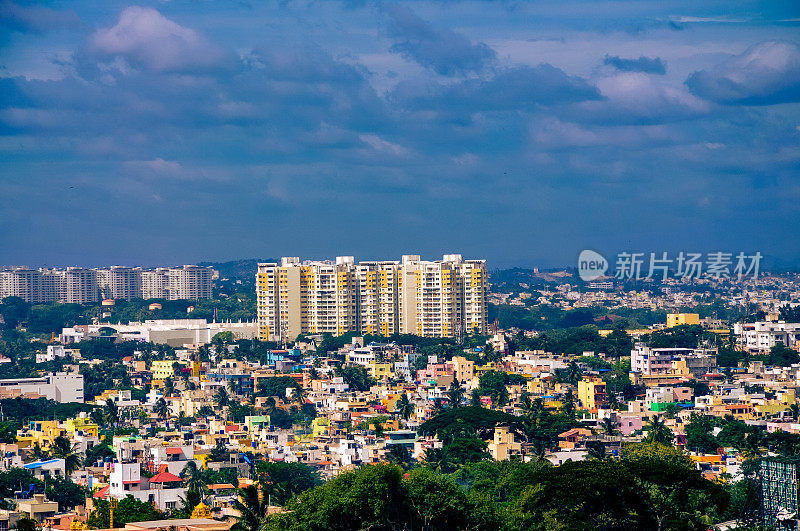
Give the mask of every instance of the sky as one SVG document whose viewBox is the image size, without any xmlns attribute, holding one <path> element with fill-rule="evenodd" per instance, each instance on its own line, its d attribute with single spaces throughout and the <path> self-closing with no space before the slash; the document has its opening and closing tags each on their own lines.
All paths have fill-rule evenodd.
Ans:
<svg viewBox="0 0 800 531">
<path fill-rule="evenodd" d="M 800 3 L 769 1 L 485 1 L 425 0 L 402 2 L 343 0 L 101 2 L 84 0 L 44 3 L 0 0 L 0 265 L 57 266 L 164 265 L 254 257 L 397 259 L 404 253 L 435 259 L 448 252 L 487 260 L 490 268 L 574 266 L 579 252 L 759 252 L 778 265 L 800 265 Z"/>
</svg>

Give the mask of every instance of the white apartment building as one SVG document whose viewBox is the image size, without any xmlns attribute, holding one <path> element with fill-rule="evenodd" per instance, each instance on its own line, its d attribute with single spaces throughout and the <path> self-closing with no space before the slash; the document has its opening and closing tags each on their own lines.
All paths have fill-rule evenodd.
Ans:
<svg viewBox="0 0 800 531">
<path fill-rule="evenodd" d="M 783 321 L 775 322 L 734 323 L 734 332 L 738 337 L 740 344 L 749 351 L 753 353 L 768 353 L 778 342 L 783 343 L 785 347 L 796 349 L 800 348 L 800 323 L 787 323 Z"/>
<path fill-rule="evenodd" d="M 70 267 L 65 271 L 64 280 L 65 289 L 64 302 L 71 304 L 85 304 L 98 301 L 99 293 L 97 281 L 97 274 L 95 270 L 75 267 Z"/>
<path fill-rule="evenodd" d="M 3 297 L 19 297 L 28 302 L 41 302 L 41 274 L 38 270 L 22 269 L 6 271 L 0 272 L 0 293 Z"/>
<path fill-rule="evenodd" d="M 193 265 L 185 265 L 179 268 L 170 268 L 167 272 L 167 298 L 171 300 L 190 299 L 190 300 L 201 299 L 208 299 L 212 298 L 213 274 L 213 269 L 206 267 L 201 267 Z"/>
<path fill-rule="evenodd" d="M 210 268 L 185 265 L 181 267 L 149 270 L 119 266 L 97 269 L 70 267 L 66 269 L 17 269 L 0 271 L 0 297 L 17 296 L 30 303 L 59 301 L 67 303 L 83 304 L 96 302 L 101 298 L 128 300 L 136 298 L 188 299 L 192 300 L 212 297 L 214 270 Z"/>
<path fill-rule="evenodd" d="M 631 351 L 631 371 L 645 375 L 668 375 L 676 372 L 675 361 L 684 361 L 689 371 L 696 375 L 708 372 L 716 367 L 717 350 L 708 348 L 693 349 L 689 348 L 652 348 L 642 343 L 636 343 Z"/>
<path fill-rule="evenodd" d="M 170 268 L 157 268 L 153 270 L 142 271 L 141 276 L 142 299 L 167 299 L 168 287 L 168 278 L 167 273 Z"/>
<path fill-rule="evenodd" d="M 97 272 L 98 285 L 102 299 L 129 300 L 142 296 L 142 272 L 141 268 L 132 268 L 121 266 L 113 266 L 107 269 L 98 269 Z"/>
<path fill-rule="evenodd" d="M 284 257 L 280 263 L 259 263 L 257 278 L 259 337 L 263 340 L 293 341 L 300 333 L 328 333 L 339 335 L 349 331 L 387 336 L 399 332 L 434 337 L 452 337 L 475 330 L 485 334 L 487 323 L 487 282 L 484 260 L 463 261 L 460 255 L 446 255 L 442 261 L 422 261 L 418 255 L 407 255 L 400 261 L 362 262 L 356 265 L 352 256 L 337 257 L 335 261 L 309 261 L 301 263 L 298 257 Z"/>
</svg>

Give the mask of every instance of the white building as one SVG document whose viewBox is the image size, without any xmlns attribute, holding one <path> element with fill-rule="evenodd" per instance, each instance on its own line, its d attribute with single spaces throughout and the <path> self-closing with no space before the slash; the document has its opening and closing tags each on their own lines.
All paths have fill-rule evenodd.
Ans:
<svg viewBox="0 0 800 531">
<path fill-rule="evenodd" d="M 47 345 L 47 352 L 40 352 L 36 354 L 36 364 L 55 360 L 57 358 L 62 358 L 67 356 L 80 357 L 80 351 L 77 349 L 71 349 L 67 348 L 62 345 Z"/>
<path fill-rule="evenodd" d="M 13 394 L 16 392 L 20 394 L 35 393 L 55 401 L 63 403 L 73 402 L 84 403 L 84 376 L 79 374 L 56 373 L 38 378 L 28 378 L 6 379 L 0 380 L 0 390 Z"/>
<path fill-rule="evenodd" d="M 153 270 L 115 266 L 109 268 L 91 269 L 75 267 L 64 269 L 15 269 L 0 271 L 0 297 L 17 296 L 30 303 L 59 301 L 67 303 L 83 304 L 97 302 L 101 297 L 110 299 L 161 298 L 174 300 L 183 299 L 207 299 L 212 297 L 213 281 L 216 272 L 212 268 L 190 265 L 174 268 L 160 268 Z"/>
<path fill-rule="evenodd" d="M 756 353 L 766 353 L 779 342 L 790 348 L 797 349 L 800 345 L 800 323 L 788 323 L 781 321 L 777 322 L 738 323 L 734 324 L 734 332 L 738 337 L 741 345 L 749 351 Z"/>
<path fill-rule="evenodd" d="M 631 371 L 645 375 L 667 375 L 675 373 L 674 361 L 685 361 L 688 369 L 693 373 L 704 373 L 716 367 L 717 349 L 665 348 L 652 348 L 642 343 L 636 343 L 631 352 Z"/>
<path fill-rule="evenodd" d="M 108 269 L 97 269 L 98 282 L 98 286 L 103 299 L 127 300 L 142 297 L 142 270 L 139 268 L 132 268 L 120 266 L 113 266 Z"/>
<path fill-rule="evenodd" d="M 169 472 L 162 472 L 148 479 L 141 477 L 140 465 L 137 461 L 131 463 L 114 463 L 107 490 L 98 492 L 99 497 L 112 497 L 120 500 L 130 495 L 139 500 L 154 504 L 160 511 L 168 511 L 180 506 L 182 498 L 186 497 L 187 489 L 179 486 L 181 478 Z"/>
<path fill-rule="evenodd" d="M 113 328 L 121 339 L 140 341 L 169 345 L 175 347 L 181 347 L 188 344 L 197 345 L 208 344 L 217 333 L 230 331 L 236 339 L 252 339 L 258 336 L 258 325 L 254 322 L 208 322 L 204 319 L 178 319 L 176 320 L 149 320 L 142 322 L 133 322 L 126 324 L 117 324 L 105 323 L 64 328 L 59 337 L 61 342 L 65 344 L 76 343 L 88 337 L 98 336 L 101 328 Z"/>
</svg>

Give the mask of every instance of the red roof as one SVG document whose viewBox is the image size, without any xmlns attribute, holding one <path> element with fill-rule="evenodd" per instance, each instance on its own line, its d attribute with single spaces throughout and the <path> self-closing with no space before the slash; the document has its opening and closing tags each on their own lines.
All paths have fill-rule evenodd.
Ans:
<svg viewBox="0 0 800 531">
<path fill-rule="evenodd" d="M 162 472 L 149 479 L 150 483 L 158 483 L 179 482 L 183 480 L 179 477 L 169 472 Z"/>
<path fill-rule="evenodd" d="M 96 492 L 93 496 L 93 498 L 104 498 L 108 497 L 108 493 L 110 486 L 106 486 Z"/>
<path fill-rule="evenodd" d="M 225 431 L 227 432 L 231 432 L 240 431 L 241 427 L 241 426 L 237 424 L 232 424 L 234 425 L 226 425 L 225 427 Z"/>
<path fill-rule="evenodd" d="M 170 447 L 166 448 L 166 454 L 169 455 L 179 455 L 183 454 L 183 450 L 179 447 Z"/>
</svg>

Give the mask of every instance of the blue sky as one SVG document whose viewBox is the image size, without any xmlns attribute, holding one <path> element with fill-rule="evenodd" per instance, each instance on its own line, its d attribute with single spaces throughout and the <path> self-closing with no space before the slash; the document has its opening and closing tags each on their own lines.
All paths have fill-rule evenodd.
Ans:
<svg viewBox="0 0 800 531">
<path fill-rule="evenodd" d="M 572 265 L 582 248 L 613 254 L 622 251 L 759 251 L 779 264 L 800 263 L 800 4 L 795 2 L 679 1 L 413 1 L 145 2 L 137 4 L 77 0 L 42 4 L 0 1 L 0 264 L 54 265 L 161 264 L 288 255 L 321 258 L 345 254 L 361 259 L 394 258 L 409 252 L 434 258 L 447 251 L 488 259 L 491 267 Z"/>
</svg>

